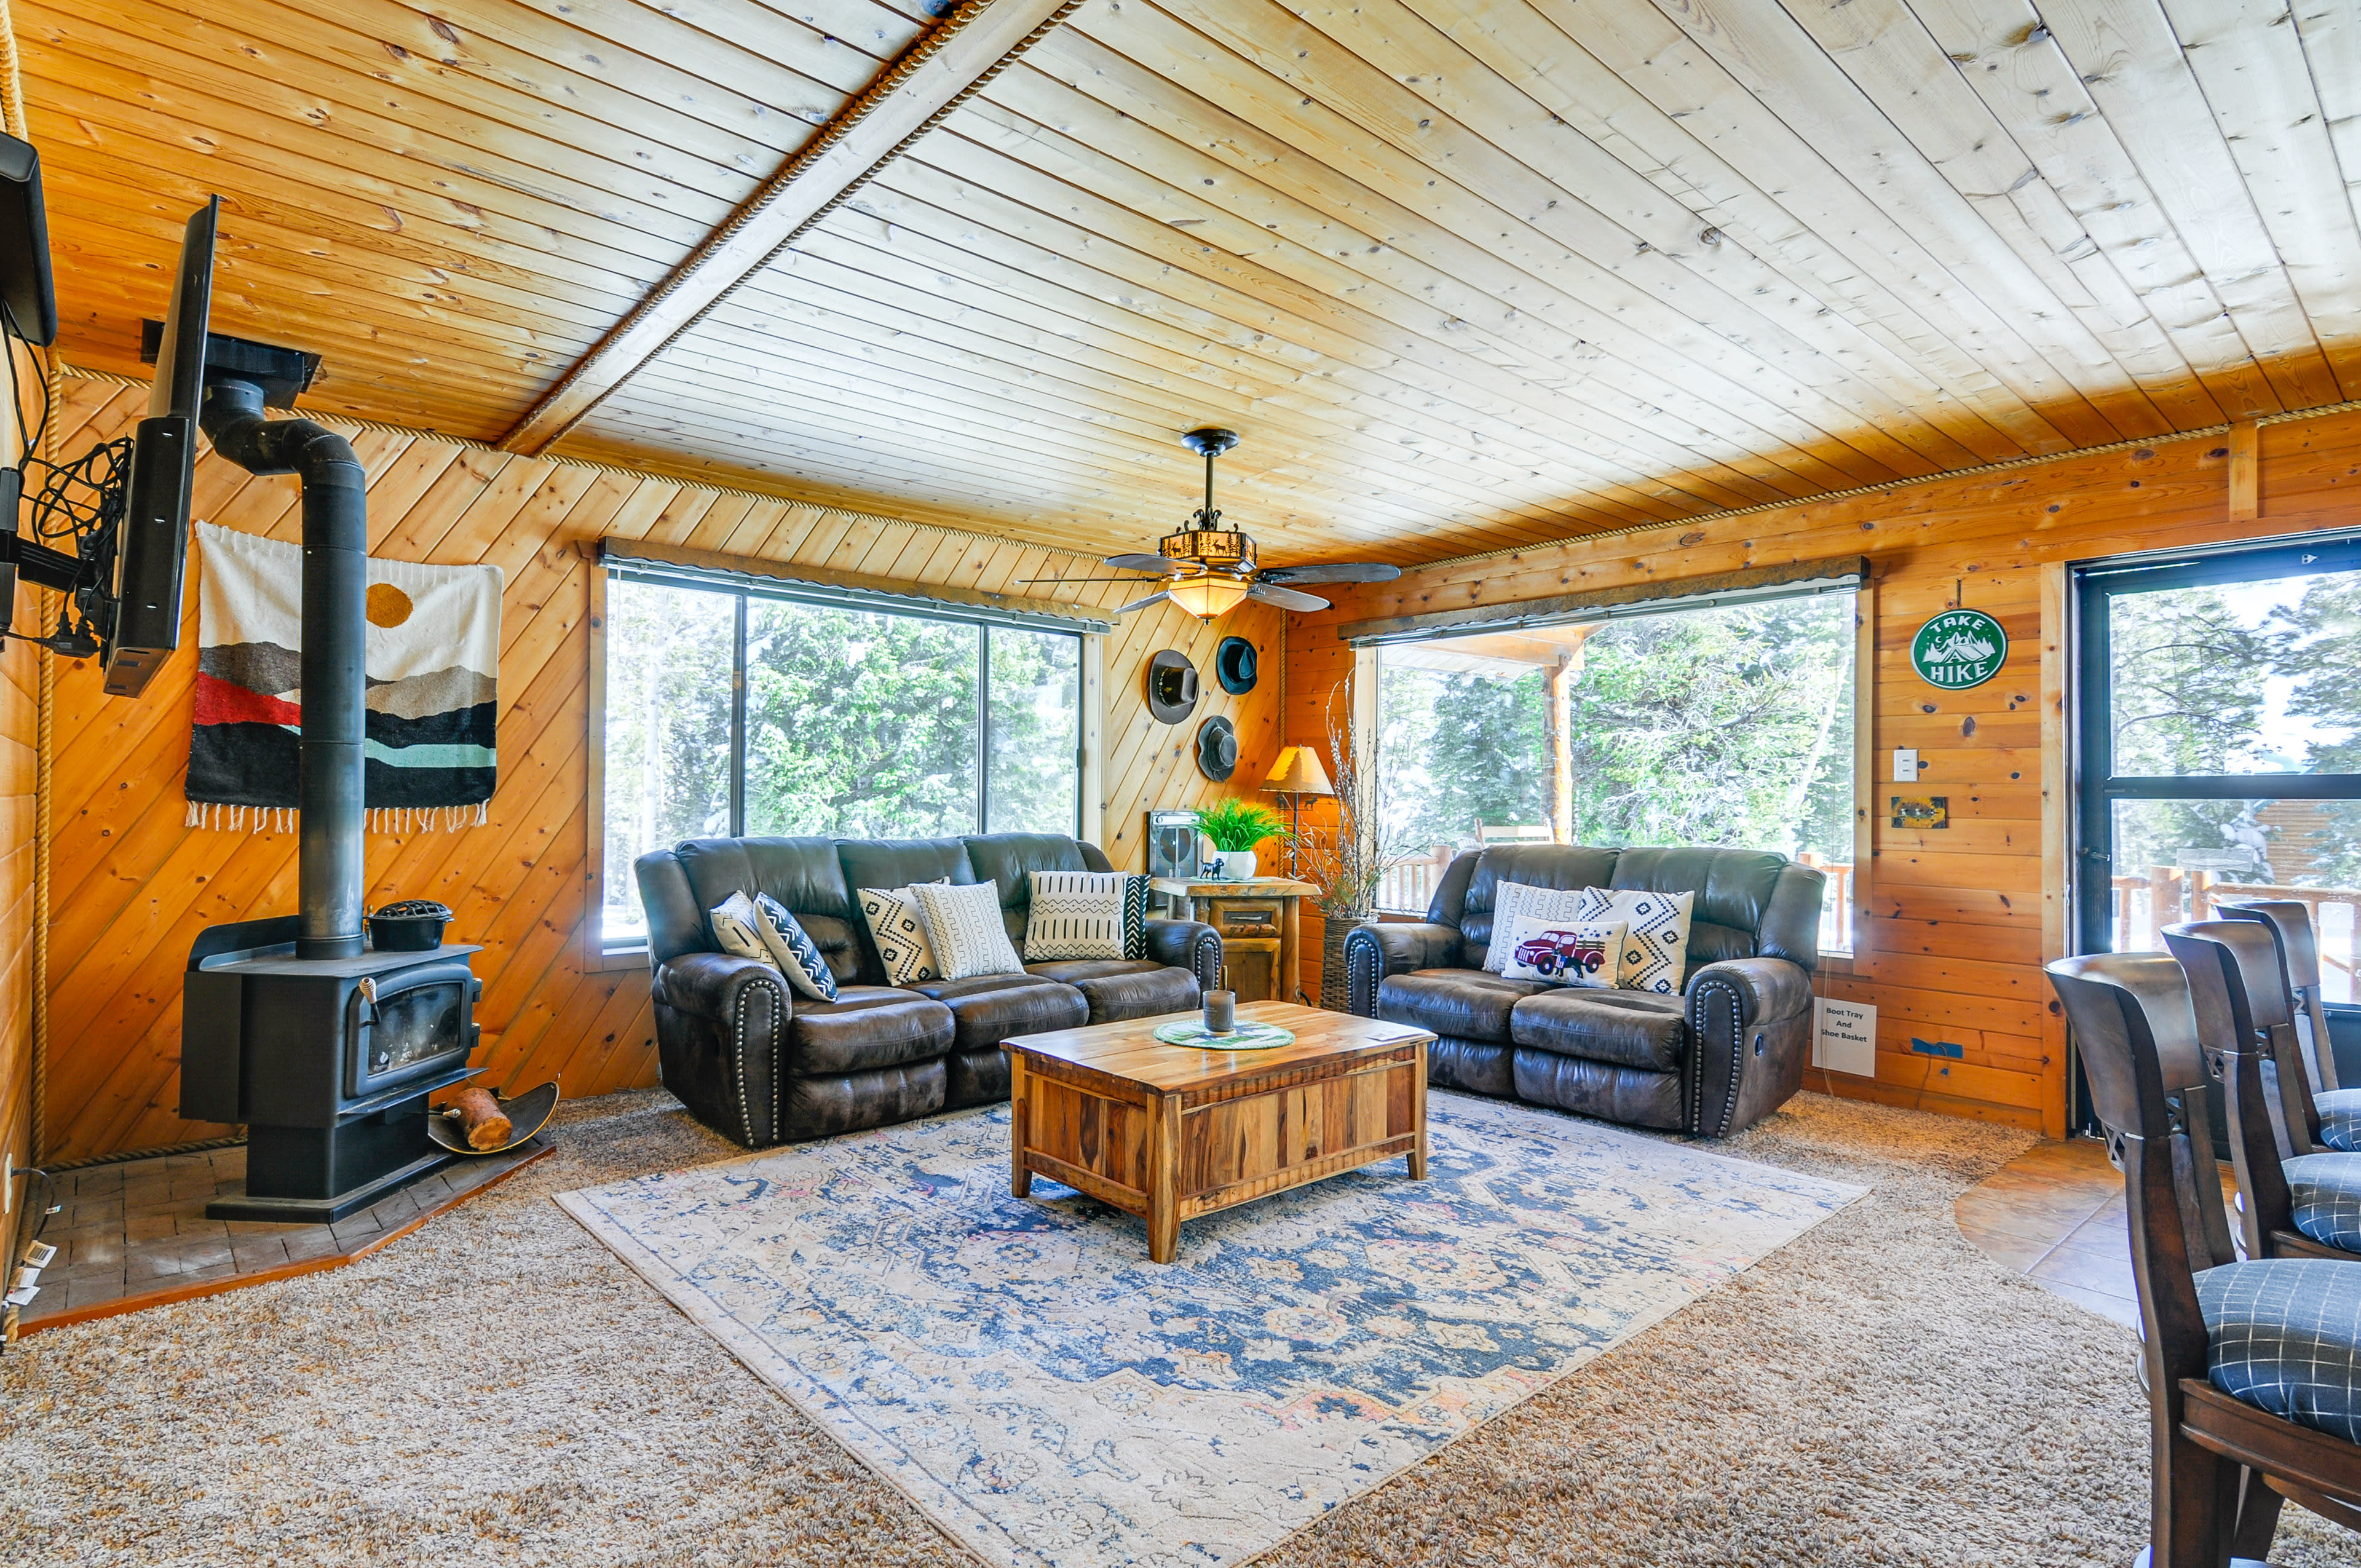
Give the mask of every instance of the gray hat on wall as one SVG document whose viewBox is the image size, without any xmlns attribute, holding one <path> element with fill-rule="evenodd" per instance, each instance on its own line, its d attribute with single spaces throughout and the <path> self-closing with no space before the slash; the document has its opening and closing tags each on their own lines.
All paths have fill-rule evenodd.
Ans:
<svg viewBox="0 0 2361 1568">
<path fill-rule="evenodd" d="M 1146 674 L 1148 703 L 1152 716 L 1164 724 L 1179 724 L 1189 718 L 1200 697 L 1199 674 L 1186 655 L 1175 650 L 1163 650 L 1153 654 Z"/>
<path fill-rule="evenodd" d="M 1200 729 L 1197 737 L 1198 763 L 1202 773 L 1213 782 L 1224 782 L 1232 776 L 1238 762 L 1239 747 L 1233 722 L 1226 717 L 1218 715 L 1206 720 Z"/>
</svg>

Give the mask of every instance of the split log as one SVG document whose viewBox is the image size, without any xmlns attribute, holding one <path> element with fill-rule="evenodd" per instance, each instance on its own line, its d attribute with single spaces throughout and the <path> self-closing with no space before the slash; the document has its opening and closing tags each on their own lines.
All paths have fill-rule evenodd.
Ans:
<svg viewBox="0 0 2361 1568">
<path fill-rule="evenodd" d="M 472 1085 L 459 1091 L 451 1104 L 458 1111 L 463 1135 L 469 1147 L 478 1150 L 499 1148 L 510 1142 L 512 1135 L 512 1124 L 489 1091 Z"/>
</svg>

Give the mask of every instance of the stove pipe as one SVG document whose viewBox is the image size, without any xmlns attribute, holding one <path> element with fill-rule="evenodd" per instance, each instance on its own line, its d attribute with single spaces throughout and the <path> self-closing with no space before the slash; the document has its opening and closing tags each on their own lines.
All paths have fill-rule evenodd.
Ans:
<svg viewBox="0 0 2361 1568">
<path fill-rule="evenodd" d="M 302 596 L 299 924 L 297 957 L 309 959 L 354 957 L 363 952 L 363 853 L 366 594 L 366 473 L 346 439 L 307 419 L 267 420 L 263 387 L 234 377 L 211 380 L 199 418 L 216 452 L 257 476 L 296 474 L 301 479 L 303 553 Z"/>
</svg>

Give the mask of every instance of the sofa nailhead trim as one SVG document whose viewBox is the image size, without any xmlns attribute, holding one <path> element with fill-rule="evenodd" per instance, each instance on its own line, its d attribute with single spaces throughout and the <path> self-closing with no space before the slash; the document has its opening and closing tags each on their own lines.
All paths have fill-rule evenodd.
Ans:
<svg viewBox="0 0 2361 1568">
<path fill-rule="evenodd" d="M 771 1005 L 771 987 L 767 982 L 757 981 L 741 981 L 738 992 L 732 1037 L 732 1070 L 745 1147 L 755 1147 L 751 1126 L 751 1113 L 746 1098 L 744 1074 L 747 1010 L 751 995 L 759 991 L 767 1005 Z M 777 1129 L 779 1074 L 774 1052 L 774 1135 Z"/>
<path fill-rule="evenodd" d="M 1695 1064 L 1693 1102 L 1690 1118 L 1692 1129 L 1702 1133 L 1704 1087 L 1702 1047 L 1706 1040 L 1708 992 L 1719 992 L 1728 996 L 1733 1042 L 1731 1080 L 1728 1089 L 1719 1126 L 1710 1135 L 1719 1138 L 1726 1135 L 1740 1095 L 1738 1090 L 1744 1069 L 1744 1030 L 1741 1000 L 1735 987 L 1708 981 L 1692 999 L 1693 1051 L 1699 1052 Z"/>
</svg>

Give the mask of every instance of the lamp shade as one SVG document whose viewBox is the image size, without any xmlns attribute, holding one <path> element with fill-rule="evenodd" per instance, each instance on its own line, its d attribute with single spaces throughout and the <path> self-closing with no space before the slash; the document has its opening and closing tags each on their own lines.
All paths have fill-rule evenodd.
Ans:
<svg viewBox="0 0 2361 1568">
<path fill-rule="evenodd" d="M 1182 579 L 1165 590 L 1170 600 L 1192 615 L 1209 622 L 1248 598 L 1247 585 L 1229 577 L 1215 575 Z"/>
<path fill-rule="evenodd" d="M 1289 746 L 1280 752 L 1261 787 L 1262 791 L 1284 795 L 1332 796 L 1334 790 L 1317 752 L 1309 746 Z"/>
</svg>

